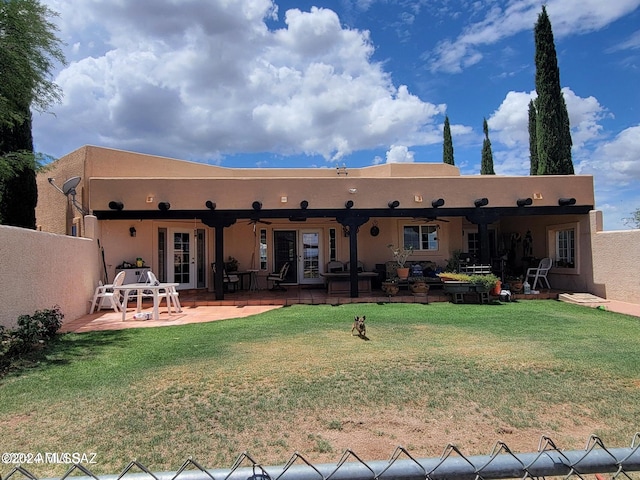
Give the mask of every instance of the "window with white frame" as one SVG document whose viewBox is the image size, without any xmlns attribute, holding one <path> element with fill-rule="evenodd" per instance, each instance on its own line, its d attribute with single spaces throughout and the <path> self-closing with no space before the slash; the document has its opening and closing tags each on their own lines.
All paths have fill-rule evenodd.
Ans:
<svg viewBox="0 0 640 480">
<path fill-rule="evenodd" d="M 403 228 L 403 244 L 405 248 L 411 247 L 415 250 L 422 250 L 431 251 L 438 250 L 438 242 L 437 231 L 438 229 L 436 225 L 405 225 Z"/>
<path fill-rule="evenodd" d="M 548 227 L 549 250 L 549 255 L 553 262 L 553 267 L 558 268 L 565 269 L 566 273 L 574 272 L 578 274 L 578 257 L 579 253 L 578 248 L 578 223 L 558 225 Z"/>
</svg>

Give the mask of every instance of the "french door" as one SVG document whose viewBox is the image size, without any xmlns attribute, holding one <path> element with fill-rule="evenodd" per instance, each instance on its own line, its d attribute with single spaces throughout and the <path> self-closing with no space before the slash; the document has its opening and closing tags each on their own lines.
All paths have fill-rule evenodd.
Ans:
<svg viewBox="0 0 640 480">
<path fill-rule="evenodd" d="M 205 231 L 202 229 L 180 229 L 174 228 L 167 231 L 167 237 L 168 235 L 166 248 L 167 254 L 166 277 L 168 282 L 174 282 L 179 284 L 178 289 L 201 288 L 205 286 L 206 277 L 205 258 Z"/>
<path fill-rule="evenodd" d="M 322 265 L 322 230 L 304 229 L 306 230 L 277 230 L 273 232 L 274 238 L 274 271 L 279 271 L 285 262 L 289 262 L 290 267 L 285 282 L 304 284 L 312 284 L 324 282 L 320 275 L 323 270 Z"/>
<path fill-rule="evenodd" d="M 299 283 L 304 284 L 314 284 L 323 283 L 323 278 L 319 276 L 323 271 L 322 264 L 321 231 L 317 230 L 301 230 L 299 237 L 299 250 L 301 253 L 299 257 Z"/>
</svg>

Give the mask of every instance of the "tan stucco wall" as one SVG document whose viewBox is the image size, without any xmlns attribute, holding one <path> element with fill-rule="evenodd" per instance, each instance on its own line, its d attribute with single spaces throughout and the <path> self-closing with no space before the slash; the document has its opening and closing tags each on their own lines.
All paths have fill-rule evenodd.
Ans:
<svg viewBox="0 0 640 480">
<path fill-rule="evenodd" d="M 0 306 L 0 325 L 14 326 L 18 316 L 25 314 L 33 314 L 36 310 L 52 308 L 58 304 L 67 322 L 87 313 L 88 302 L 92 297 L 95 285 L 100 278 L 101 267 L 97 244 L 94 240 L 60 235 L 19 228 L 0 225 Z"/>
<path fill-rule="evenodd" d="M 611 299 L 635 303 L 640 303 L 640 229 L 624 231 L 602 231 L 602 212 L 594 210 L 591 214 L 591 222 L 594 230 L 593 241 L 593 269 L 594 293 L 601 296 Z"/>
<path fill-rule="evenodd" d="M 215 202 L 219 210 L 236 209 L 250 209 L 253 201 L 261 201 L 263 209 L 296 208 L 302 200 L 307 200 L 310 208 L 344 208 L 345 201 L 352 200 L 355 208 L 385 208 L 390 200 L 398 200 L 402 208 L 431 208 L 431 199 L 445 198 L 445 207 L 472 207 L 475 199 L 485 197 L 489 199 L 489 206 L 515 206 L 517 198 L 532 197 L 535 192 L 543 196 L 541 200 L 534 200 L 533 206 L 557 206 L 559 197 L 575 197 L 578 205 L 593 205 L 593 178 L 589 176 L 574 176 L 570 182 L 560 176 L 538 177 L 521 177 L 471 176 L 467 177 L 407 178 L 267 178 L 219 179 L 189 178 L 91 178 L 90 183 L 90 207 L 94 210 L 108 210 L 109 201 L 121 201 L 127 210 L 157 210 L 157 202 L 170 202 L 172 210 L 205 209 L 204 204 L 208 200 Z M 416 203 L 415 195 L 423 196 L 423 203 Z M 283 196 L 287 197 L 287 203 L 280 202 Z M 147 197 L 152 197 L 154 201 L 147 203 Z M 350 189 L 356 189 L 357 193 L 350 193 Z"/>
<path fill-rule="evenodd" d="M 88 203 L 84 197 L 86 176 L 84 170 L 85 150 L 80 149 L 64 157 L 64 161 L 53 162 L 37 174 L 38 200 L 36 210 L 36 224 L 41 230 L 62 235 L 70 234 L 74 218 L 81 218 L 82 214 L 72 205 L 71 200 L 49 183 L 48 178 L 54 178 L 53 182 L 58 188 L 62 187 L 65 181 L 72 177 L 79 176 L 83 179 L 76 189 L 76 200 L 87 209 Z M 83 236 L 83 222 L 79 221 L 80 229 L 77 236 Z"/>
</svg>

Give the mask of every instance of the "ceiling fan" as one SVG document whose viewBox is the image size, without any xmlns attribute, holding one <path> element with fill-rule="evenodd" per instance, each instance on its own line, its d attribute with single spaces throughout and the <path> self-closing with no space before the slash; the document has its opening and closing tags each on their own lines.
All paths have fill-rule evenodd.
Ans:
<svg viewBox="0 0 640 480">
<path fill-rule="evenodd" d="M 258 223 L 268 225 L 272 224 L 272 222 L 263 220 L 256 218 L 252 218 L 246 223 L 255 225 Z"/>
<path fill-rule="evenodd" d="M 425 222 L 438 222 L 449 223 L 450 221 L 448 220 L 435 217 L 413 217 L 414 221 Z"/>
</svg>

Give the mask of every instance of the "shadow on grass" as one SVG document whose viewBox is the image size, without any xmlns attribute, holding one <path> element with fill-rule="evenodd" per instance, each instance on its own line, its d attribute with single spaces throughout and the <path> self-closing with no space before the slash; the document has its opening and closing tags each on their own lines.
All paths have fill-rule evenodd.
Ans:
<svg viewBox="0 0 640 480">
<path fill-rule="evenodd" d="M 0 372 L 0 381 L 4 378 L 18 377 L 25 372 L 34 372 L 45 370 L 50 367 L 67 365 L 85 358 L 95 356 L 98 350 L 108 346 L 109 348 L 118 347 L 126 348 L 132 333 L 126 330 L 118 330 L 114 331 L 92 332 L 80 334 L 70 333 L 58 334 L 46 344 L 37 346 L 32 350 L 21 355 L 13 361 L 10 367 L 4 372 Z"/>
</svg>

